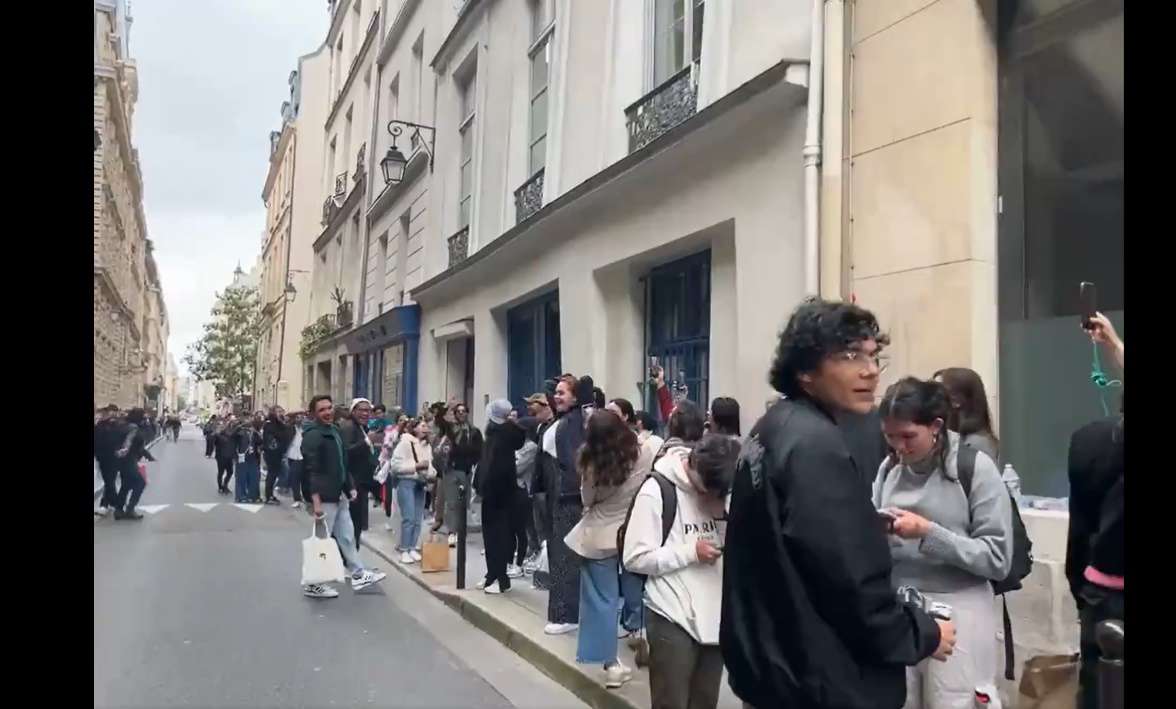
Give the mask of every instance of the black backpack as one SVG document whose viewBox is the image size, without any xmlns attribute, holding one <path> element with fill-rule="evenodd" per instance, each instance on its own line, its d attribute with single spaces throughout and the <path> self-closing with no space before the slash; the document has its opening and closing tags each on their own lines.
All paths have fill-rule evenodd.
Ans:
<svg viewBox="0 0 1176 709">
<path fill-rule="evenodd" d="M 677 509 L 677 495 L 674 483 L 661 474 L 652 470 L 646 477 L 646 481 L 651 477 L 657 482 L 662 501 L 662 534 L 661 545 L 664 545 L 672 528 Z M 622 568 L 624 568 L 624 542 L 627 529 L 636 500 L 636 495 L 629 506 L 624 519 L 617 532 L 617 548 Z M 647 575 L 630 572 L 644 580 Z"/>
<path fill-rule="evenodd" d="M 1033 565 L 1032 550 L 1032 543 L 1027 534 L 1016 500 L 1011 491 L 1007 491 L 1010 498 L 1012 517 L 1013 544 L 1012 563 L 1008 575 L 1002 580 L 991 582 L 995 596 L 1023 588 L 1022 580 L 1030 574 Z M 956 461 L 959 483 L 969 501 L 975 469 L 976 449 L 964 444 L 961 439 Z M 1012 634 L 1011 621 L 1007 606 L 1007 599 L 1003 599 L 1003 630 L 1006 660 L 1005 677 L 1010 681 L 1014 679 L 1015 661 Z M 883 479 L 894 465 L 889 459 L 882 473 Z"/>
</svg>

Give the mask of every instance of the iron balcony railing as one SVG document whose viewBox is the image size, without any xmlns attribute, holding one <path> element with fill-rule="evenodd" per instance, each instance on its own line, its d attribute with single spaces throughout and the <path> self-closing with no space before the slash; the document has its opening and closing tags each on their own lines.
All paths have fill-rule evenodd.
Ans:
<svg viewBox="0 0 1176 709">
<path fill-rule="evenodd" d="M 631 152 L 641 149 L 695 114 L 697 110 L 698 76 L 698 63 L 691 63 L 670 77 L 625 109 Z"/>
<path fill-rule="evenodd" d="M 468 257 L 469 240 L 469 226 L 467 225 L 448 238 L 448 267 L 451 268 L 463 261 Z"/>
<path fill-rule="evenodd" d="M 516 211 L 516 223 L 520 223 L 543 207 L 543 190 L 545 169 L 541 168 L 514 192 Z"/>
</svg>

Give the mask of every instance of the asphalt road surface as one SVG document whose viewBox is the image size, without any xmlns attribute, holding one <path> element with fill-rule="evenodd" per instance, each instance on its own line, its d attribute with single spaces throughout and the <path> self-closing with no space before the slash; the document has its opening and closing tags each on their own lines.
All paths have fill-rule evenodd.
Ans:
<svg viewBox="0 0 1176 709">
<path fill-rule="evenodd" d="M 195 427 L 186 425 L 178 442 L 160 441 L 151 450 L 160 462 L 148 464 L 149 484 L 139 507 L 146 517 L 140 522 L 94 518 L 94 706 L 103 708 L 378 707 L 583 707 L 582 703 L 522 659 L 475 628 L 364 548 L 363 561 L 389 572 L 384 582 L 357 593 L 339 583 L 340 597 L 326 600 L 303 597 L 300 587 L 300 541 L 310 533 L 310 517 L 288 506 L 241 509 L 215 491 L 215 463 L 205 458 L 203 438 Z"/>
</svg>

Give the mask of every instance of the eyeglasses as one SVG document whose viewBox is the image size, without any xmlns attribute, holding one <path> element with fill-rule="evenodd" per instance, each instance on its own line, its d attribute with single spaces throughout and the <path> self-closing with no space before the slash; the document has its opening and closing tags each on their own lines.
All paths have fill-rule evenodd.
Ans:
<svg viewBox="0 0 1176 709">
<path fill-rule="evenodd" d="M 846 362 L 854 364 L 861 368 L 866 368 L 871 361 L 878 369 L 879 374 L 885 371 L 888 367 L 890 363 L 890 358 L 878 351 L 868 354 L 859 350 L 850 349 L 838 353 L 832 356 L 833 360 Z"/>
</svg>

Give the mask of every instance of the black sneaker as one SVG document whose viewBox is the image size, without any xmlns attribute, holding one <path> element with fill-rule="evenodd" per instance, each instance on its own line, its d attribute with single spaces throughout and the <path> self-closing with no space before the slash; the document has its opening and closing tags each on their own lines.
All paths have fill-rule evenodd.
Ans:
<svg viewBox="0 0 1176 709">
<path fill-rule="evenodd" d="M 143 514 L 139 513 L 134 510 L 130 510 L 123 513 L 122 519 L 137 520 L 143 520 Z"/>
</svg>

